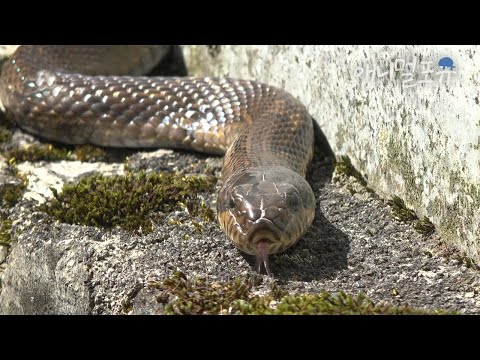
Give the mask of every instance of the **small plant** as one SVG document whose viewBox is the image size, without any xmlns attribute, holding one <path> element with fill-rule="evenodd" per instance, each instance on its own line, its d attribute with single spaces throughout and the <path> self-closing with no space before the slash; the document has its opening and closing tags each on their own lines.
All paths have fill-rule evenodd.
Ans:
<svg viewBox="0 0 480 360">
<path fill-rule="evenodd" d="M 254 278 L 238 278 L 232 281 L 224 282 L 210 282 L 203 278 L 197 278 L 193 280 L 189 280 L 186 275 L 181 272 L 176 272 L 162 281 L 152 282 L 147 286 L 159 290 L 156 299 L 160 306 L 160 312 L 168 314 L 251 314 L 311 314 L 440 314 L 453 313 L 443 310 L 427 311 L 404 306 L 400 307 L 385 303 L 375 304 L 362 293 L 355 296 L 349 295 L 342 292 L 335 293 L 323 292 L 319 294 L 288 295 L 287 291 L 281 289 L 276 282 L 271 286 L 270 293 L 264 296 L 252 295 L 252 291 L 259 282 Z"/>
<path fill-rule="evenodd" d="M 342 175 L 344 175 L 348 177 L 351 176 L 358 180 L 361 185 L 366 187 L 367 186 L 367 182 L 365 179 L 358 170 L 356 170 L 352 164 L 350 159 L 348 156 L 342 155 L 336 164 L 336 172 Z"/>
<path fill-rule="evenodd" d="M 2 127 L 1 129 L 0 127 L 0 144 L 5 143 L 9 140 L 11 136 L 11 132 L 7 129 Z"/>
<path fill-rule="evenodd" d="M 12 224 L 11 222 L 1 210 L 0 211 L 0 245 L 3 245 L 9 247 L 11 244 L 12 239 L 11 238 L 11 228 Z"/>
<path fill-rule="evenodd" d="M 400 197 L 396 196 L 394 196 L 392 200 L 388 202 L 392 207 L 391 212 L 394 219 L 404 222 L 412 221 L 417 219 L 417 216 L 414 211 L 408 208 L 407 207 L 404 202 Z"/>
<path fill-rule="evenodd" d="M 11 159 L 8 164 L 12 173 L 16 177 L 20 180 L 18 183 L 7 184 L 3 184 L 0 188 L 0 206 L 4 206 L 11 207 L 15 205 L 22 196 L 23 192 L 26 187 L 28 182 L 26 176 L 19 173 L 14 159 Z"/>
<path fill-rule="evenodd" d="M 435 230 L 435 227 L 428 218 L 424 216 L 424 217 L 418 220 L 414 223 L 414 227 L 417 232 L 427 237 L 433 234 Z"/>
</svg>

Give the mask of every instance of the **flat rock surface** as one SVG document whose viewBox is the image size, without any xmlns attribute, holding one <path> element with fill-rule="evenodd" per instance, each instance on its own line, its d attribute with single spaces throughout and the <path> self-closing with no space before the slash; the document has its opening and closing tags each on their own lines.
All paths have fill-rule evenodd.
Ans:
<svg viewBox="0 0 480 360">
<path fill-rule="evenodd" d="M 61 161 L 55 162 L 19 163 L 18 168 L 28 176 L 29 182 L 24 198 L 12 208 L 4 209 L 12 223 L 12 236 L 16 240 L 1 270 L 0 313 L 17 314 L 43 314 L 47 313 L 86 314 L 155 313 L 155 294 L 144 286 L 150 281 L 161 280 L 179 269 L 189 277 L 203 276 L 213 281 L 225 281 L 250 273 L 254 260 L 235 248 L 216 222 L 204 223 L 200 232 L 195 232 L 191 222 L 194 218 L 186 212 L 179 211 L 163 214 L 150 235 L 133 235 L 118 228 L 112 230 L 55 222 L 37 208 L 39 203 L 52 196 L 50 189 L 37 185 L 53 176 L 53 185 L 60 186 L 96 172 L 111 174 L 123 171 L 124 163 L 87 163 Z M 354 294 L 362 292 L 374 301 L 382 301 L 428 309 L 447 309 L 471 313 L 480 313 L 480 272 L 473 267 L 467 267 L 460 255 L 444 244 L 436 233 L 426 238 L 415 231 L 411 224 L 401 223 L 392 217 L 390 204 L 367 191 L 355 178 L 333 173 L 329 157 L 316 156 L 308 178 L 317 198 L 317 209 L 314 224 L 297 245 L 282 254 L 272 256 L 272 269 L 279 286 L 293 293 L 316 293 L 324 290 Z M 220 175 L 221 158 L 170 150 L 132 152 L 125 162 L 133 171 L 178 171 L 190 174 L 207 172 Z M 214 209 L 216 193 L 204 197 L 207 205 Z M 169 219 L 180 220 L 181 225 L 176 225 Z"/>
</svg>

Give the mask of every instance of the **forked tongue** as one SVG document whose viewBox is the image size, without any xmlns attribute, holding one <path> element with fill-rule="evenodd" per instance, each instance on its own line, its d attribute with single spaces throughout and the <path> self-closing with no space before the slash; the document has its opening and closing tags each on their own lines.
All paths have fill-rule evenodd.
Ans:
<svg viewBox="0 0 480 360">
<path fill-rule="evenodd" d="M 261 273 L 262 263 L 264 267 L 266 272 L 268 276 L 273 276 L 273 274 L 270 269 L 269 264 L 269 247 L 270 241 L 268 240 L 261 240 L 257 243 L 256 248 L 257 252 L 255 270 L 259 273 Z"/>
</svg>

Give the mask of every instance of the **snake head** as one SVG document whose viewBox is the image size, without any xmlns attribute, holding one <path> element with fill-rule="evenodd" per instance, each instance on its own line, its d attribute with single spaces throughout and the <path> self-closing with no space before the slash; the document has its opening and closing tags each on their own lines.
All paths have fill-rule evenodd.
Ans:
<svg viewBox="0 0 480 360">
<path fill-rule="evenodd" d="M 315 210 L 315 198 L 310 186 L 302 176 L 284 167 L 268 167 L 266 168 L 250 168 L 229 177 L 220 191 L 217 203 L 217 210 L 219 221 L 223 229 L 238 248 L 249 254 L 257 256 L 257 270 L 259 270 L 262 262 L 266 269 L 269 274 L 268 255 L 283 251 L 297 242 L 312 222 Z"/>
</svg>

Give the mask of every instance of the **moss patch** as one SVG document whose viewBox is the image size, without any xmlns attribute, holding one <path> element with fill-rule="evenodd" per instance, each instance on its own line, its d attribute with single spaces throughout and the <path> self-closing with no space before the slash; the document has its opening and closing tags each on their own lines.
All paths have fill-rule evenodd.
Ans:
<svg viewBox="0 0 480 360">
<path fill-rule="evenodd" d="M 392 206 L 391 213 L 393 218 L 400 221 L 413 224 L 414 229 L 419 233 L 425 236 L 429 236 L 434 233 L 435 227 L 427 217 L 419 219 L 415 211 L 407 207 L 404 200 L 397 196 L 395 196 L 387 203 Z M 372 189 L 367 186 L 367 182 L 360 172 L 354 168 L 349 157 L 347 156 L 341 156 L 336 165 L 336 172 L 341 175 L 350 177 L 351 176 L 358 180 L 361 185 L 365 187 L 368 192 L 375 193 Z M 352 195 L 356 192 L 354 189 L 347 187 Z"/>
<path fill-rule="evenodd" d="M 93 162 L 102 161 L 106 159 L 106 153 L 104 149 L 99 147 L 94 146 L 89 144 L 85 144 L 83 145 L 79 145 L 75 146 L 74 153 L 78 161 L 87 162 Z"/>
<path fill-rule="evenodd" d="M 399 221 L 406 222 L 413 221 L 417 219 L 417 216 L 414 211 L 408 208 L 405 203 L 400 197 L 396 196 L 394 196 L 391 201 L 390 200 L 388 204 L 392 206 L 391 213 L 394 219 L 398 220 Z"/>
<path fill-rule="evenodd" d="M 336 172 L 339 174 L 344 175 L 348 177 L 351 176 L 358 180 L 362 186 L 367 186 L 367 182 L 365 179 L 358 170 L 356 170 L 352 164 L 350 159 L 348 156 L 342 155 L 336 164 Z"/>
<path fill-rule="evenodd" d="M 31 161 L 30 162 L 46 161 L 75 160 L 87 162 L 104 161 L 107 156 L 106 151 L 102 148 L 88 144 L 72 146 L 59 144 L 44 143 L 40 145 L 31 145 L 23 146 L 19 148 L 4 150 L 0 153 L 7 159 L 13 159 L 17 162 Z M 14 126 L 3 114 L 0 114 L 0 144 L 5 144 L 10 140 Z"/>
<path fill-rule="evenodd" d="M 463 264 L 468 268 L 472 268 L 476 270 L 479 270 L 480 268 L 476 263 L 474 259 L 465 255 L 466 254 L 462 254 L 458 256 L 457 259 L 459 261 Z"/>
<path fill-rule="evenodd" d="M 424 216 L 424 217 L 418 220 L 414 223 L 414 227 L 417 232 L 425 236 L 429 236 L 434 233 L 435 229 L 435 227 L 428 218 Z"/>
<path fill-rule="evenodd" d="M 473 258 L 469 257 L 465 252 L 458 251 L 458 249 L 454 247 L 454 252 L 451 257 L 452 258 L 457 261 L 461 264 L 468 268 L 471 268 L 476 270 L 480 270 L 480 267 Z"/>
<path fill-rule="evenodd" d="M 367 185 L 367 181 L 361 174 L 352 164 L 350 159 L 348 156 L 342 155 L 336 163 L 335 172 L 339 175 L 347 177 L 352 177 L 356 179 L 363 189 L 361 190 L 362 192 L 364 188 L 369 194 L 375 194 L 374 190 Z M 349 194 L 353 195 L 359 191 L 353 184 L 347 184 L 346 188 L 351 193 Z"/>
<path fill-rule="evenodd" d="M 5 143 L 9 140 L 11 136 L 11 132 L 6 128 L 2 127 L 0 127 L 0 144 Z"/>
<path fill-rule="evenodd" d="M 419 233 L 427 237 L 431 235 L 435 232 L 435 227 L 427 217 L 419 218 L 413 210 L 407 207 L 404 201 L 398 196 L 394 196 L 388 203 L 392 206 L 391 210 L 391 214 L 394 219 L 407 223 L 412 223 L 415 230 Z"/>
<path fill-rule="evenodd" d="M 4 206 L 11 207 L 17 203 L 17 202 L 22 196 L 25 187 L 22 183 L 22 185 L 3 185 L 0 189 L 0 205 Z"/>
<path fill-rule="evenodd" d="M 334 293 L 323 292 L 319 294 L 293 295 L 288 295 L 286 291 L 281 290 L 277 284 L 273 283 L 268 294 L 264 296 L 251 295 L 253 289 L 258 282 L 253 278 L 238 279 L 228 282 L 209 282 L 202 278 L 190 280 L 181 272 L 176 272 L 162 282 L 151 282 L 148 287 L 159 290 L 156 299 L 164 314 L 282 314 L 286 315 L 293 314 L 419 314 L 443 314 L 450 313 L 444 310 L 432 311 L 421 310 L 405 306 L 399 307 L 386 303 L 376 304 L 361 293 L 355 296 L 349 295 L 342 292 Z"/>
<path fill-rule="evenodd" d="M 27 185 L 27 180 L 26 176 L 22 175 L 19 173 L 14 160 L 10 160 L 8 164 L 14 176 L 16 176 L 20 181 L 15 184 L 3 184 L 0 188 L 0 206 L 4 206 L 11 207 L 16 204 L 18 200 L 22 197 L 23 192 Z"/>
<path fill-rule="evenodd" d="M 205 221 L 212 221 L 214 217 L 213 211 L 207 207 L 198 196 L 199 192 L 212 192 L 217 180 L 214 176 L 186 176 L 170 173 L 154 173 L 148 174 L 143 171 L 136 174 L 130 172 L 123 176 L 115 176 L 107 177 L 100 175 L 96 175 L 82 179 L 79 183 L 71 185 L 65 185 L 59 194 L 53 188 L 54 198 L 40 209 L 62 222 L 73 224 L 80 224 L 110 228 L 118 225 L 125 230 L 146 233 L 153 231 L 152 217 L 155 212 L 169 212 L 186 208 L 191 215 L 200 217 Z"/>
<path fill-rule="evenodd" d="M 6 216 L 3 212 L 0 211 L 0 245 L 3 245 L 9 247 L 11 244 L 12 239 L 11 238 L 11 227 L 12 223 L 11 222 Z"/>
<path fill-rule="evenodd" d="M 105 152 L 103 149 L 90 145 L 78 145 L 72 148 L 70 147 L 56 146 L 52 144 L 43 144 L 41 145 L 33 145 L 16 149 L 6 151 L 2 154 L 8 159 L 14 159 L 18 162 L 30 161 L 31 162 L 46 161 L 77 160 L 87 162 L 101 161 L 105 159 Z"/>
</svg>

